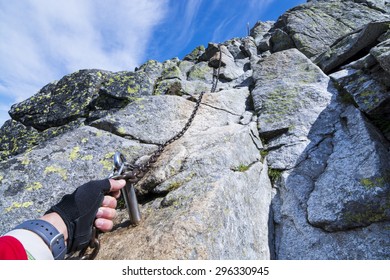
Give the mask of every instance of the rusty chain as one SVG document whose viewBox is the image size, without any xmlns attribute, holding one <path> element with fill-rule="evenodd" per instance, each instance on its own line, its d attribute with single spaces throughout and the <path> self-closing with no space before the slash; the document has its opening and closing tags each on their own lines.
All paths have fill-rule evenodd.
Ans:
<svg viewBox="0 0 390 280">
<path fill-rule="evenodd" d="M 124 161 L 121 164 L 120 172 L 114 173 L 109 177 L 116 180 L 123 179 L 133 185 L 137 184 L 146 174 L 161 155 L 166 147 L 181 138 L 190 127 L 197 113 L 204 95 L 206 91 L 202 91 L 196 101 L 193 111 L 181 131 L 171 138 L 162 144 L 161 143 L 146 162 L 140 165 L 130 164 Z M 90 260 L 95 258 L 100 249 L 100 243 L 98 237 L 99 232 L 94 226 L 92 238 L 88 246 L 79 253 L 79 259 L 84 260 Z M 209 92 L 215 92 L 217 88 L 222 61 L 222 55 L 221 46 L 218 45 L 219 56 L 218 67 L 213 69 L 213 75 L 211 91 Z M 118 171 L 119 166 L 114 167 L 114 171 Z M 86 253 L 88 249 L 90 249 L 90 253 Z M 117 165 L 115 162 L 114 166 Z"/>
<path fill-rule="evenodd" d="M 120 175 L 113 177 L 113 179 L 123 179 L 127 180 L 132 183 L 135 184 L 141 180 L 149 170 L 150 168 L 157 160 L 161 155 L 166 147 L 181 138 L 190 127 L 196 115 L 202 100 L 203 96 L 206 92 L 202 91 L 199 96 L 197 100 L 194 108 L 183 129 L 170 139 L 164 143 L 158 146 L 158 148 L 150 157 L 146 163 L 139 165 L 130 165 L 132 166 L 129 170 Z M 210 92 L 215 92 L 217 88 L 220 71 L 222 60 L 222 54 L 220 45 L 218 45 L 220 55 L 218 65 L 218 67 L 213 69 L 213 74 L 212 87 Z"/>
</svg>

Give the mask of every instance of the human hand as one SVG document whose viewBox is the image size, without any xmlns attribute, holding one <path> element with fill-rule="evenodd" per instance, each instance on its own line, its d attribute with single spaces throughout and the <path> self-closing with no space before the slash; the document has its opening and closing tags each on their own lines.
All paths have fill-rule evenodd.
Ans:
<svg viewBox="0 0 390 280">
<path fill-rule="evenodd" d="M 112 221 L 115 217 L 116 213 L 115 209 L 116 205 L 116 200 L 120 195 L 119 190 L 125 186 L 126 183 L 123 179 L 118 181 L 105 179 L 98 181 L 91 181 L 77 188 L 72 194 L 68 194 L 63 197 L 59 203 L 51 207 L 45 214 L 46 218 L 55 226 L 54 222 L 58 223 L 58 216 L 61 218 L 62 228 L 66 228 L 64 236 L 67 241 L 67 253 L 79 251 L 87 246 L 92 237 L 92 227 L 94 223 L 96 227 L 103 231 L 108 231 L 112 229 L 113 225 Z"/>
</svg>

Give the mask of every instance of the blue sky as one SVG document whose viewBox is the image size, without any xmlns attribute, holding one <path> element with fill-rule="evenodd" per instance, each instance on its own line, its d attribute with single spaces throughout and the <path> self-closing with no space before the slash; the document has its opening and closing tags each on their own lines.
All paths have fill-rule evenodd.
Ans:
<svg viewBox="0 0 390 280">
<path fill-rule="evenodd" d="M 176 57 L 181 59 L 199 45 L 207 46 L 208 42 L 222 42 L 232 38 L 247 36 L 247 22 L 251 27 L 258 21 L 275 20 L 288 9 L 306 2 L 306 0 L 54 0 L 0 0 L 0 126 L 9 118 L 8 111 L 11 105 L 26 99 L 34 94 L 46 84 L 78 70 L 93 68 L 115 71 L 127 70 L 131 71 L 149 59 L 161 61 Z"/>
</svg>

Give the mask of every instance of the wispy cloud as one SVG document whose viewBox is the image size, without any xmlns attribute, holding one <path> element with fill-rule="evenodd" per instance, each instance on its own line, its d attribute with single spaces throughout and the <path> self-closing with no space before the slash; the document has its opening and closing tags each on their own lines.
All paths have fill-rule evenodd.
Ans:
<svg viewBox="0 0 390 280">
<path fill-rule="evenodd" d="M 186 0 L 186 5 L 184 6 L 183 21 L 181 26 L 180 24 L 180 31 L 179 35 L 176 40 L 182 45 L 187 45 L 190 41 L 194 33 L 195 25 L 194 23 L 200 7 L 202 3 L 202 0 L 188 0 L 187 2 Z"/>
<path fill-rule="evenodd" d="M 226 12 L 225 10 L 226 17 L 220 20 L 213 33 L 213 37 L 212 38 L 213 42 L 218 42 L 226 40 L 230 38 L 243 36 L 247 36 L 247 28 L 248 22 L 250 28 L 254 26 L 257 21 L 264 15 L 273 4 L 276 5 L 277 0 L 249 0 L 245 1 L 238 1 L 229 7 L 226 7 Z M 237 13 L 238 10 L 241 13 Z"/>
<path fill-rule="evenodd" d="M 150 0 L 146 1 L 132 0 L 123 1 L 119 0 L 104 1 L 84 0 L 21 0 L 17 1 L 0 1 L 0 10 L 0 125 L 8 116 L 6 108 L 10 102 L 16 102 L 26 99 L 49 82 L 60 78 L 64 75 L 84 68 L 97 68 L 115 71 L 124 70 L 131 70 L 145 60 L 145 49 L 155 27 L 165 16 L 167 12 L 168 0 Z"/>
<path fill-rule="evenodd" d="M 222 42 L 231 38 L 245 36 L 248 21 L 251 27 L 260 19 L 278 13 L 282 7 L 295 4 L 306 0 L 281 1 L 271 0 L 215 0 L 211 1 L 201 0 L 24 0 L 12 1 L 0 0 L 0 126 L 9 117 L 7 112 L 10 105 L 30 97 L 46 84 L 80 69 L 97 68 L 114 71 L 125 70 L 132 70 L 147 59 L 156 59 L 160 61 L 177 56 L 181 58 L 199 45 L 205 45 L 209 42 Z"/>
</svg>

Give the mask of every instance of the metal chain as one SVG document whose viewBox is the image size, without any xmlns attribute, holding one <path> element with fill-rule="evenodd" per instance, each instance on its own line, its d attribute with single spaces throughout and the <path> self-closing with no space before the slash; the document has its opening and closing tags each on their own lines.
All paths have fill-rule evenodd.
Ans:
<svg viewBox="0 0 390 280">
<path fill-rule="evenodd" d="M 158 146 L 158 148 L 150 157 L 146 163 L 139 165 L 133 165 L 131 169 L 127 172 L 121 175 L 113 177 L 115 179 L 123 179 L 127 180 L 132 183 L 135 184 L 141 180 L 149 170 L 153 163 L 155 163 L 161 155 L 166 147 L 179 139 L 184 135 L 191 125 L 196 115 L 202 100 L 205 91 L 202 91 L 199 96 L 197 100 L 194 108 L 183 129 L 170 139 L 164 143 Z M 221 47 L 222 46 L 218 45 L 219 54 L 219 58 L 218 67 L 213 69 L 213 74 L 212 87 L 210 92 L 215 92 L 217 88 L 220 72 L 222 61 L 222 54 Z"/>
<path fill-rule="evenodd" d="M 122 169 L 127 170 L 123 172 L 118 172 L 118 175 L 113 175 L 109 177 L 116 180 L 123 179 L 132 184 L 138 183 L 145 175 L 161 155 L 166 147 L 181 138 L 190 127 L 197 113 L 201 103 L 205 91 L 202 91 L 199 96 L 197 100 L 194 108 L 191 114 L 186 123 L 181 131 L 171 138 L 164 143 L 158 146 L 158 148 L 150 157 L 147 162 L 141 165 L 136 165 L 130 164 L 126 162 L 122 162 Z M 94 259 L 99 251 L 100 247 L 100 243 L 98 237 L 99 231 L 93 226 L 93 235 L 88 247 L 79 252 L 79 258 L 83 260 L 89 260 Z M 217 88 L 220 72 L 222 61 L 222 56 L 221 47 L 222 46 L 218 45 L 219 54 L 220 54 L 219 58 L 218 67 L 213 69 L 213 76 L 211 92 L 215 92 Z M 88 248 L 92 250 L 92 253 L 86 254 Z"/>
</svg>

